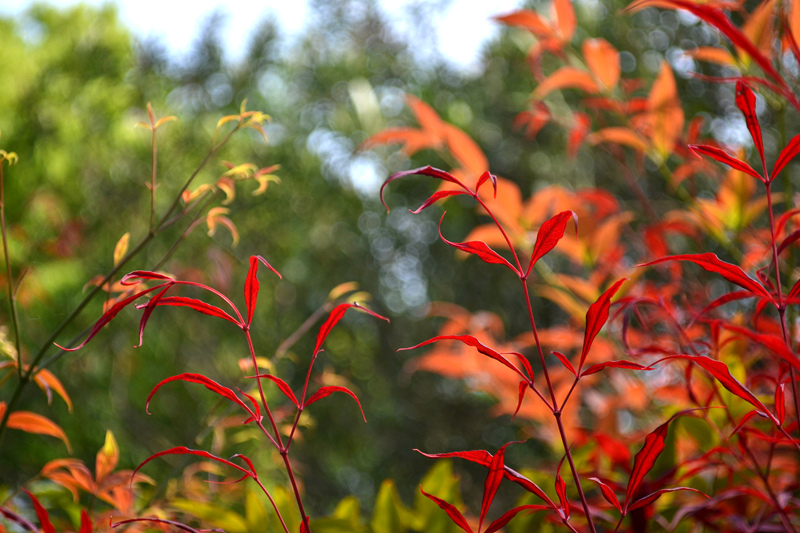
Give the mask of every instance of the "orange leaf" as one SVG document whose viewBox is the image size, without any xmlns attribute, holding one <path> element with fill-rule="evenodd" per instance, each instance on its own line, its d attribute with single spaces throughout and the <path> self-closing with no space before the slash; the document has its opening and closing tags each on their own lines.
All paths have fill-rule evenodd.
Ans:
<svg viewBox="0 0 800 533">
<path fill-rule="evenodd" d="M 666 156 L 672 152 L 676 142 L 682 133 L 685 119 L 684 113 L 678 98 L 676 85 L 672 70 L 668 63 L 664 60 L 659 74 L 651 89 L 648 99 L 648 107 L 650 114 L 650 136 L 653 144 L 662 156 Z"/>
<path fill-rule="evenodd" d="M 765 0 L 752 12 L 747 20 L 742 27 L 743 32 L 758 49 L 768 57 L 771 57 L 771 53 L 774 36 L 774 14 L 775 0 Z M 748 64 L 751 57 L 742 50 L 737 48 L 737 52 L 741 60 Z"/>
<path fill-rule="evenodd" d="M 59 379 L 47 369 L 39 369 L 34 378 L 36 382 L 41 388 L 47 392 L 50 390 L 54 391 L 64 400 L 70 413 L 73 409 L 73 405 L 71 400 L 65 389 Z M 50 399 L 50 395 L 48 393 L 48 400 Z"/>
<path fill-rule="evenodd" d="M 695 59 L 709 62 L 725 66 L 737 67 L 737 61 L 728 50 L 716 47 L 699 47 L 693 50 L 688 50 L 684 52 L 684 54 Z"/>
<path fill-rule="evenodd" d="M 610 127 L 598 131 L 591 134 L 587 137 L 587 141 L 592 144 L 598 144 L 602 142 L 608 142 L 613 144 L 626 145 L 633 148 L 638 151 L 646 154 L 649 150 L 649 146 L 645 140 L 638 134 L 634 131 L 628 128 L 618 127 Z"/>
<path fill-rule="evenodd" d="M 444 124 L 446 135 L 447 145 L 451 153 L 458 161 L 461 165 L 463 169 L 476 176 L 479 176 L 488 170 L 488 160 L 482 151 L 469 135 L 460 129 L 450 124 Z"/>
<path fill-rule="evenodd" d="M 553 19 L 556 23 L 560 33 L 565 42 L 569 42 L 574 35 L 577 23 L 573 6 L 571 0 L 554 0 L 552 5 Z"/>
<path fill-rule="evenodd" d="M 46 417 L 31 412 L 23 411 L 17 411 L 10 414 L 7 424 L 9 428 L 16 429 L 30 433 L 48 435 L 58 438 L 64 442 L 69 452 L 71 453 L 71 446 L 67 437 L 63 430 L 57 425 Z M 0 416 L 4 415 L 6 408 L 6 402 L 0 402 Z"/>
<path fill-rule="evenodd" d="M 590 73 L 570 66 L 565 66 L 556 71 L 540 83 L 538 87 L 534 90 L 533 96 L 539 100 L 554 90 L 559 90 L 567 88 L 577 88 L 591 94 L 597 93 L 599 90 L 597 83 Z"/>
<path fill-rule="evenodd" d="M 116 467 L 119 457 L 119 449 L 112 432 L 107 430 L 103 447 L 97 454 L 96 459 L 96 480 L 99 485 Z"/>
<path fill-rule="evenodd" d="M 408 157 L 423 149 L 434 148 L 439 148 L 441 144 L 441 140 L 428 132 L 413 128 L 402 127 L 386 129 L 371 136 L 361 145 L 361 149 L 367 149 L 377 145 L 398 143 L 402 144 L 402 150 Z"/>
<path fill-rule="evenodd" d="M 591 71 L 608 89 L 612 89 L 616 86 L 620 76 L 619 53 L 610 43 L 603 39 L 586 39 L 583 44 L 582 49 L 584 57 Z"/>
<path fill-rule="evenodd" d="M 538 37 L 547 37 L 552 35 L 552 29 L 550 23 L 533 10 L 519 10 L 500 16 L 493 17 L 498 21 L 510 26 L 520 27 L 528 30 Z"/>
<path fill-rule="evenodd" d="M 421 100 L 412 95 L 407 95 L 407 104 L 412 111 L 419 125 L 427 132 L 437 138 L 443 138 L 446 134 L 445 130 L 446 124 L 430 106 Z"/>
</svg>

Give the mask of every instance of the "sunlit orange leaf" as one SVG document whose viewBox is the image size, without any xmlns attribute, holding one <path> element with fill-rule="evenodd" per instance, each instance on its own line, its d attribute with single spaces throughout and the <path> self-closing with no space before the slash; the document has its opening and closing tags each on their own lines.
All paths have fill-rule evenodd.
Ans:
<svg viewBox="0 0 800 533">
<path fill-rule="evenodd" d="M 206 223 L 208 227 L 208 236 L 214 236 L 216 229 L 218 223 L 226 227 L 230 232 L 233 238 L 233 246 L 237 246 L 239 239 L 238 231 L 234 223 L 228 218 L 222 215 L 229 213 L 229 209 L 220 207 L 217 207 L 210 209 L 206 216 Z"/>
<path fill-rule="evenodd" d="M 95 473 L 98 484 L 115 469 L 117 465 L 119 457 L 119 449 L 112 432 L 107 430 L 103 447 L 97 454 L 96 459 L 96 471 Z"/>
<path fill-rule="evenodd" d="M 446 139 L 448 148 L 464 169 L 475 176 L 479 176 L 488 170 L 488 160 L 482 151 L 472 139 L 470 136 L 458 128 L 449 124 L 445 124 Z"/>
<path fill-rule="evenodd" d="M 127 252 L 129 244 L 130 237 L 130 233 L 126 232 L 119 240 L 116 245 L 114 250 L 113 257 L 113 265 L 117 266 Z"/>
<path fill-rule="evenodd" d="M 569 42 L 574 35 L 577 24 L 575 13 L 571 0 L 554 0 L 551 8 L 553 19 L 556 23 L 560 33 L 565 42 Z"/>
<path fill-rule="evenodd" d="M 597 83 L 590 73 L 570 66 L 566 66 L 560 68 L 540 83 L 533 93 L 533 96 L 538 99 L 542 98 L 552 91 L 570 88 L 580 89 L 591 94 L 597 93 L 599 90 Z"/>
<path fill-rule="evenodd" d="M 677 88 L 672 70 L 668 63 L 664 61 L 658 76 L 651 89 L 648 99 L 648 108 L 650 115 L 650 137 L 654 145 L 664 158 L 672 152 L 676 142 L 683 130 L 685 118 L 677 92 Z"/>
<path fill-rule="evenodd" d="M 7 425 L 8 428 L 16 429 L 30 433 L 48 435 L 58 438 L 64 442 L 69 452 L 71 453 L 71 446 L 67 437 L 63 430 L 57 425 L 46 417 L 27 411 L 16 411 L 9 414 Z M 5 402 L 0 402 L 0 418 L 4 415 L 6 410 L 6 406 Z"/>
<path fill-rule="evenodd" d="M 520 112 L 514 119 L 513 124 L 515 128 L 524 128 L 526 136 L 529 140 L 534 138 L 543 126 L 544 126 L 551 120 L 552 116 L 549 109 L 545 103 L 540 101 L 536 101 L 532 103 L 530 110 Z"/>
<path fill-rule="evenodd" d="M 591 119 L 586 113 L 576 112 L 573 116 L 573 124 L 569 131 L 568 135 L 567 152 L 570 157 L 575 157 L 582 143 L 590 131 L 591 123 Z"/>
<path fill-rule="evenodd" d="M 550 36 L 552 33 L 552 29 L 548 21 L 547 21 L 537 13 L 531 10 L 519 10 L 503 15 L 494 17 L 494 19 L 507 25 L 526 29 L 530 31 L 535 35 L 539 37 Z"/>
<path fill-rule="evenodd" d="M 59 379 L 47 369 L 39 369 L 36 374 L 34 379 L 39 386 L 48 393 L 48 403 L 50 403 L 50 396 L 49 391 L 55 391 L 66 403 L 69 411 L 72 412 L 73 408 L 72 402 L 68 394 Z"/>
<path fill-rule="evenodd" d="M 587 137 L 587 141 L 592 144 L 598 144 L 602 142 L 606 142 L 628 146 L 646 154 L 649 150 L 649 145 L 639 134 L 629 128 L 619 127 L 611 127 L 602 129 L 591 134 Z"/>
<path fill-rule="evenodd" d="M 447 125 L 429 105 L 412 95 L 406 95 L 407 104 L 412 111 L 419 125 L 430 134 L 436 137 L 442 138 L 445 134 L 445 129 Z"/>
<path fill-rule="evenodd" d="M 401 149 L 408 157 L 423 149 L 432 148 L 438 148 L 441 144 L 441 140 L 427 132 L 415 128 L 403 127 L 386 129 L 371 136 L 361 145 L 364 150 L 378 145 L 399 143 L 403 145 Z"/>
<path fill-rule="evenodd" d="M 695 49 L 685 51 L 684 54 L 695 59 L 709 62 L 725 66 L 736 67 L 737 65 L 737 61 L 729 51 L 725 49 L 717 47 L 699 47 Z"/>
<path fill-rule="evenodd" d="M 582 48 L 584 59 L 592 72 L 608 89 L 612 89 L 617 85 L 620 75 L 619 52 L 609 43 L 603 39 L 588 39 L 583 42 Z"/>
<path fill-rule="evenodd" d="M 742 27 L 742 31 L 747 38 L 767 57 L 771 57 L 772 48 L 774 39 L 774 23 L 775 17 L 774 8 L 777 0 L 764 0 L 750 15 Z M 748 54 L 741 49 L 737 48 L 738 55 L 742 61 L 746 65 L 750 62 L 750 58 Z"/>
</svg>

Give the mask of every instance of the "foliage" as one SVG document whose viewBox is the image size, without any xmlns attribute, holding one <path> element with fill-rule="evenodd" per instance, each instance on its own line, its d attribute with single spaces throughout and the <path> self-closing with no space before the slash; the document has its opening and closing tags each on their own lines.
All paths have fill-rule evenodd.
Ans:
<svg viewBox="0 0 800 533">
<path fill-rule="evenodd" d="M 178 137 L 193 147 L 204 134 L 213 140 L 206 157 L 166 137 L 176 171 L 194 158 L 203 162 L 183 185 L 168 185 L 172 203 L 159 190 L 160 120 L 148 104 L 145 127 L 151 131 L 145 219 L 117 229 L 104 250 L 113 267 L 90 283 L 94 288 L 60 327 L 29 326 L 37 295 L 26 298 L 16 274 L 34 255 L 6 225 L 6 202 L 0 199 L 10 326 L 3 343 L 5 379 L 13 387 L 0 427 L 50 435 L 78 448 L 59 424 L 18 406 L 31 380 L 77 409 L 84 404 L 47 367 L 71 351 L 50 346 L 96 294 L 107 298 L 74 346 L 90 353 L 100 337 L 114 339 L 132 304 L 142 311 L 138 335 L 148 368 L 166 365 L 153 354 L 178 353 L 140 396 L 165 398 L 153 412 L 187 429 L 210 410 L 201 448 L 174 445 L 176 432 L 191 442 L 197 431 L 141 430 L 148 447 L 132 476 L 144 498 L 134 506 L 132 493 L 119 485 L 117 444 L 109 432 L 93 473 L 78 459 L 53 459 L 39 474 L 71 491 L 72 505 L 47 501 L 47 483 L 0 506 L 7 520 L 29 530 L 37 529 L 23 511 L 29 500 L 43 529 L 53 531 L 50 514 L 65 510 L 72 528 L 87 532 L 104 512 L 82 504 L 89 494 L 117 512 L 137 514 L 108 526 L 197 528 L 211 526 L 234 532 L 264 528 L 289 531 L 591 531 L 796 530 L 798 523 L 798 406 L 795 259 L 799 235 L 791 178 L 800 137 L 790 138 L 800 54 L 795 38 L 800 8 L 767 1 L 757 6 L 675 0 L 635 2 L 605 27 L 590 16 L 612 7 L 555 0 L 551 4 L 500 15 L 496 20 L 514 28 L 494 49 L 483 80 L 454 81 L 445 70 L 408 86 L 405 101 L 418 126 L 383 119 L 377 97 L 398 103 L 401 47 L 388 38 L 370 9 L 349 34 L 336 25 L 349 20 L 348 2 L 320 8 L 329 28 L 315 58 L 283 63 L 270 54 L 272 33 L 255 42 L 249 69 L 227 69 L 211 32 L 204 36 L 197 59 L 171 78 L 154 50 L 140 50 L 133 100 L 166 85 L 199 127 Z M 335 508 L 317 503 L 324 469 L 355 472 L 415 437 L 420 452 L 402 465 L 437 459 L 464 459 L 458 480 L 448 463 L 437 463 L 418 487 L 412 509 L 402 502 L 418 468 L 399 469 L 377 489 L 371 519 L 362 516 L 358 497 L 346 496 Z M 228 107 L 235 94 L 284 113 L 279 124 L 300 124 L 265 166 L 226 163 L 213 178 L 200 173 L 236 130 L 272 134 L 266 115 L 241 108 L 218 121 L 206 111 Z M 382 152 L 394 172 L 379 189 L 384 205 L 403 206 L 425 190 L 410 175 L 431 177 L 440 187 L 406 213 L 395 208 L 381 228 L 368 183 L 356 175 L 373 156 L 361 151 L 346 157 L 362 163 L 343 170 L 331 162 L 359 142 L 362 150 L 400 143 L 401 153 Z M 350 338 L 334 325 L 366 295 L 336 276 L 364 274 L 393 316 L 393 326 L 379 329 L 356 321 Z M 228 229 L 231 242 L 252 243 L 239 270 L 218 255 L 214 269 L 198 261 L 190 237 L 199 226 Z M 260 208 L 258 217 L 237 219 L 237 181 L 252 181 L 258 194 L 277 181 L 278 174 L 304 177 L 268 193 L 295 213 Z M 342 391 L 372 418 L 369 404 L 400 389 L 386 371 L 406 377 L 403 396 L 384 405 L 374 434 L 353 426 L 351 411 L 315 401 Z M 198 458 L 163 489 L 149 490 L 138 469 L 177 459 Z M 199 402 L 174 415 L 175 381 L 202 385 L 220 398 L 216 406 Z M 229 377 L 232 358 L 195 358 L 196 353 L 238 354 L 247 344 L 237 391 L 205 375 Z M 327 168 L 327 175 L 359 190 L 331 208 L 332 180 L 318 185 L 304 179 Z M 354 206 L 365 211 L 340 233 L 322 231 Z M 437 321 L 413 324 L 425 305 L 425 291 L 455 303 L 433 302 L 427 310 Z M 170 322 L 161 305 L 211 316 Z M 326 162 L 321 169 L 294 152 L 300 139 Z M 261 286 L 256 275 L 260 264 L 289 278 Z M 281 89 L 279 97 L 248 94 L 256 80 Z M 143 266 L 120 278 L 119 269 L 148 247 Z M 313 284 L 303 305 L 286 281 Z M 245 290 L 243 312 L 229 296 L 236 279 Z M 396 359 L 360 355 L 412 345 Z M 362 270 L 329 262 L 331 246 Z M 141 342 L 146 325 L 158 330 L 158 348 Z M 472 399 L 456 417 L 451 390 Z M 326 315 L 313 348 L 302 337 Z M 358 53 L 367 54 L 379 68 L 359 72 Z M 350 78 L 338 91 L 324 82 L 344 71 Z M 623 42 L 649 30 L 636 55 Z M 402 411 L 414 425 L 385 422 Z M 244 334 L 245 344 L 230 339 L 231 323 Z M 293 99 L 313 102 L 299 112 L 290 110 Z M 438 217 L 430 214 L 445 200 L 449 210 Z M 366 236 L 347 242 L 357 224 Z M 27 345 L 51 335 L 38 351 Z M 248 148 L 236 155 L 264 155 Z"/>
</svg>

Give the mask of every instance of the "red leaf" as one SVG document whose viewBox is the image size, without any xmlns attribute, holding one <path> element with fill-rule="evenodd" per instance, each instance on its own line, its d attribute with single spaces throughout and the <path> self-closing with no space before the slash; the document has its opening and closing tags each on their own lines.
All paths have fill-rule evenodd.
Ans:
<svg viewBox="0 0 800 533">
<path fill-rule="evenodd" d="M 522 273 L 510 263 L 482 241 L 472 241 L 461 243 L 452 242 L 443 237 L 441 230 L 441 225 L 446 212 L 444 212 L 440 220 L 439 227 L 439 234 L 441 239 L 446 243 L 462 251 L 476 255 L 489 264 L 501 264 L 506 266 L 521 277 Z"/>
<path fill-rule="evenodd" d="M 157 306 L 170 306 L 187 307 L 204 314 L 224 319 L 242 327 L 241 323 L 223 310 L 217 307 L 197 299 L 177 296 L 160 298 L 156 303 Z"/>
<path fill-rule="evenodd" d="M 291 388 L 285 381 L 278 377 L 270 374 L 259 374 L 255 376 L 247 376 L 250 378 L 265 378 L 270 380 L 274 382 L 285 395 L 291 400 L 294 405 L 298 408 L 300 407 L 299 403 Z"/>
<path fill-rule="evenodd" d="M 139 343 L 137 348 L 142 346 L 143 342 L 143 335 L 145 327 L 153 311 L 163 296 L 173 285 L 168 285 L 162 290 L 146 304 L 143 304 L 144 309 L 139 326 Z M 140 309 L 141 307 L 137 305 L 135 308 Z"/>
<path fill-rule="evenodd" d="M 439 498 L 427 493 L 420 487 L 420 491 L 427 497 L 436 503 L 440 508 L 444 510 L 456 525 L 468 533 L 472 533 L 472 530 L 466 520 L 457 508 L 451 504 Z"/>
<path fill-rule="evenodd" d="M 663 494 L 678 491 L 690 491 L 695 492 L 709 498 L 709 496 L 702 492 L 696 489 L 688 487 L 677 487 L 673 488 L 669 488 L 661 489 L 657 491 L 639 499 L 631 505 L 628 509 L 629 512 L 644 506 L 648 505 L 658 499 Z"/>
<path fill-rule="evenodd" d="M 764 178 L 747 163 L 736 158 L 719 148 L 706 145 L 689 145 L 689 148 L 698 155 L 703 154 L 711 157 L 719 162 L 723 163 L 736 170 L 747 173 L 763 182 Z"/>
<path fill-rule="evenodd" d="M 614 491 L 603 481 L 596 477 L 591 477 L 587 479 L 595 482 L 599 485 L 604 498 L 618 510 L 621 512 L 622 508 Z"/>
<path fill-rule="evenodd" d="M 489 171 L 485 171 L 480 177 L 475 188 L 475 192 L 477 193 L 483 184 L 487 181 L 491 181 L 493 188 L 494 193 L 494 197 L 496 198 L 497 192 L 497 178 L 493 173 L 492 175 Z"/>
<path fill-rule="evenodd" d="M 775 180 L 781 171 L 800 151 L 800 134 L 792 138 L 786 146 L 782 150 L 774 166 L 770 177 L 770 181 Z"/>
<path fill-rule="evenodd" d="M 26 488 L 21 489 L 29 496 L 33 504 L 38 517 L 40 522 L 41 527 L 44 531 L 44 533 L 55 533 L 55 529 L 50 520 L 48 512 L 44 508 L 35 496 L 30 492 Z"/>
<path fill-rule="evenodd" d="M 304 407 L 310 405 L 318 400 L 328 396 L 334 392 L 343 392 L 353 398 L 359 406 L 364 422 L 367 422 L 360 402 L 355 394 L 346 387 L 338 386 L 324 386 L 318 390 L 305 402 Z"/>
<path fill-rule="evenodd" d="M 238 454 L 233 457 L 240 457 L 248 463 L 250 470 L 246 469 L 230 461 L 221 458 L 203 450 L 195 450 L 182 446 L 178 446 L 155 454 L 149 457 L 138 466 L 132 473 L 131 482 L 133 480 L 137 472 L 146 464 L 156 458 L 167 455 L 194 455 L 206 458 L 229 466 L 245 474 L 245 477 L 250 477 L 257 479 L 257 474 L 253 469 L 252 464 L 249 459 L 242 455 Z"/>
<path fill-rule="evenodd" d="M 155 386 L 147 397 L 146 406 L 146 411 L 149 415 L 149 404 L 156 391 L 164 385 L 174 381 L 184 381 L 202 384 L 208 389 L 230 400 L 245 409 L 251 416 L 260 418 L 260 412 L 255 404 L 258 411 L 254 413 L 232 390 L 219 384 L 203 375 L 194 373 L 184 373 L 164 379 Z"/>
<path fill-rule="evenodd" d="M 338 305 L 332 310 L 327 319 L 318 332 L 316 344 L 313 353 L 316 355 L 319 351 L 323 343 L 332 329 L 340 320 L 348 309 L 354 308 L 378 318 L 389 322 L 389 319 L 382 316 L 370 310 L 355 303 L 343 303 Z"/>
<path fill-rule="evenodd" d="M 762 285 L 750 277 L 738 266 L 722 261 L 713 253 L 708 252 L 700 254 L 693 254 L 677 255 L 665 257 L 646 263 L 637 265 L 639 267 L 651 266 L 657 264 L 669 261 L 690 261 L 700 266 L 707 271 L 714 272 L 722 275 L 726 279 L 755 294 L 761 296 L 772 302 L 772 297 Z"/>
<path fill-rule="evenodd" d="M 759 344 L 771 350 L 777 354 L 788 363 L 800 371 L 800 360 L 787 346 L 782 338 L 771 334 L 760 334 L 745 328 L 722 322 L 719 324 L 724 328 L 734 332 L 739 333 L 749 338 Z"/>
<path fill-rule="evenodd" d="M 398 351 L 411 350 L 442 340 L 454 340 L 459 341 L 469 346 L 476 348 L 480 353 L 493 359 L 508 367 L 522 377 L 527 382 L 531 380 L 517 367 L 501 354 L 493 349 L 486 346 L 479 341 L 475 337 L 468 335 L 444 335 L 442 336 L 437 336 L 414 346 L 405 348 L 398 349 Z"/>
<path fill-rule="evenodd" d="M 78 533 L 92 533 L 93 526 L 86 510 L 82 508 L 81 513 L 81 523 L 80 528 Z"/>
<path fill-rule="evenodd" d="M 566 455 L 565 455 L 558 464 L 555 485 L 555 489 L 559 498 L 560 503 L 564 518 L 569 518 L 570 510 L 569 501 L 566 492 L 566 483 L 560 473 L 561 468 Z"/>
<path fill-rule="evenodd" d="M 619 361 L 610 361 L 596 364 L 590 367 L 581 373 L 581 377 L 593 374 L 598 372 L 606 367 L 639 370 L 652 370 L 652 369 L 637 363 L 621 360 Z"/>
<path fill-rule="evenodd" d="M 732 437 L 742 429 L 747 422 L 755 416 L 761 416 L 765 418 L 769 418 L 763 413 L 757 410 L 752 410 L 742 417 L 741 421 L 737 424 L 736 428 L 732 431 L 728 438 L 730 439 Z"/>
<path fill-rule="evenodd" d="M 518 400 L 518 404 L 514 413 L 512 416 L 512 422 L 521 407 L 521 405 L 524 399 L 524 395 L 529 384 L 525 381 L 521 381 L 519 384 Z"/>
<path fill-rule="evenodd" d="M 744 115 L 748 129 L 750 133 L 760 157 L 764 169 L 766 169 L 763 141 L 760 126 L 756 112 L 756 98 L 752 90 L 744 83 L 740 81 L 736 85 L 736 102 L 737 106 Z M 771 181 L 770 176 L 765 176 L 766 181 Z"/>
<path fill-rule="evenodd" d="M 411 175 L 423 175 L 454 183 L 468 193 L 473 195 L 472 191 L 456 178 L 450 174 L 442 170 L 429 166 L 398 172 L 390 176 L 382 185 L 380 191 L 380 196 L 381 200 L 388 213 L 389 209 L 384 199 L 384 188 L 393 181 L 400 178 Z"/>
<path fill-rule="evenodd" d="M 551 352 L 556 356 L 569 371 L 575 375 L 576 375 L 576 373 L 571 363 L 567 357 L 563 354 L 559 352 L 555 351 Z"/>
<path fill-rule="evenodd" d="M 160 284 L 156 286 L 143 290 L 118 302 L 102 315 L 100 319 L 95 323 L 86 339 L 80 344 L 73 348 L 66 348 L 54 342 L 57 347 L 65 351 L 70 352 L 79 350 L 84 346 L 107 324 L 124 308 L 132 303 L 132 302 L 146 294 L 162 288 L 166 286 L 170 286 L 173 284 L 171 280 L 169 283 Z"/>
<path fill-rule="evenodd" d="M 800 229 L 794 231 L 785 238 L 780 244 L 777 251 L 779 255 L 790 245 L 797 241 L 800 237 Z"/>
<path fill-rule="evenodd" d="M 484 485 L 484 489 L 479 520 L 479 525 L 478 529 L 480 532 L 484 520 L 504 476 L 504 455 L 507 443 L 496 452 L 488 466 L 488 473 Z"/>
<path fill-rule="evenodd" d="M 775 408 L 778 420 L 782 426 L 785 420 L 785 383 L 781 383 L 776 387 L 775 396 Z"/>
<path fill-rule="evenodd" d="M 608 319 L 610 305 L 610 301 L 621 285 L 628 279 L 624 278 L 616 282 L 599 297 L 597 301 L 590 306 L 586 315 L 586 324 L 585 335 L 578 368 L 579 375 L 594 339 L 598 334 Z"/>
<path fill-rule="evenodd" d="M 490 526 L 483 533 L 494 533 L 502 528 L 520 512 L 525 510 L 529 511 L 548 510 L 549 507 L 540 505 L 530 504 L 528 505 L 523 505 L 510 510 L 505 513 L 499 518 L 490 524 Z"/>
<path fill-rule="evenodd" d="M 457 457 L 463 459 L 488 467 L 491 463 L 493 456 L 488 451 L 482 450 L 439 453 L 437 454 L 429 454 L 417 449 L 413 450 L 426 457 L 433 458 L 448 458 Z M 558 508 L 542 489 L 526 477 L 505 465 L 504 467 L 504 477 L 509 480 L 518 484 L 530 492 L 536 495 L 546 502 L 552 510 Z"/>
<path fill-rule="evenodd" d="M 527 277 L 530 273 L 535 263 L 542 257 L 548 253 L 553 249 L 563 236 L 565 231 L 567 222 L 572 218 L 575 222 L 576 234 L 577 239 L 577 225 L 578 223 L 577 214 L 570 210 L 566 210 L 557 214 L 543 223 L 538 231 L 529 266 L 525 275 Z"/>
<path fill-rule="evenodd" d="M 646 475 L 653 467 L 657 458 L 664 449 L 665 445 L 665 440 L 670 422 L 677 417 L 699 409 L 688 409 L 675 414 L 663 424 L 647 435 L 643 446 L 634 458 L 634 463 L 627 489 L 625 500 L 623 506 L 623 515 L 627 514 L 630 510 L 629 506 L 636 495 Z"/>
<path fill-rule="evenodd" d="M 685 354 L 677 354 L 660 360 L 649 366 L 653 366 L 665 360 L 680 359 L 689 360 L 705 369 L 715 377 L 727 390 L 751 404 L 766 413 L 769 413 L 768 409 L 745 387 L 736 378 L 732 376 L 727 366 L 723 362 L 711 359 L 704 356 L 696 356 Z"/>
<path fill-rule="evenodd" d="M 412 214 L 417 214 L 437 201 L 441 199 L 456 195 L 462 195 L 469 194 L 468 192 L 455 190 L 443 190 L 435 193 L 424 202 L 420 207 L 415 210 L 409 210 Z"/>
<path fill-rule="evenodd" d="M 256 306 L 259 288 L 259 284 L 257 276 L 258 264 L 260 262 L 268 268 L 282 280 L 282 275 L 275 269 L 261 256 L 250 256 L 250 265 L 245 284 L 244 292 L 247 311 L 247 320 L 246 325 L 249 327 L 252 321 L 253 313 Z"/>
</svg>

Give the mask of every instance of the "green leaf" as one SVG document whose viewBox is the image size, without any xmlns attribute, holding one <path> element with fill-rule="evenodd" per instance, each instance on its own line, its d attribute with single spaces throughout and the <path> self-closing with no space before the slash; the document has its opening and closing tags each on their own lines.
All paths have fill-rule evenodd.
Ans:
<svg viewBox="0 0 800 533">
<path fill-rule="evenodd" d="M 201 520 L 205 524 L 218 528 L 222 528 L 228 533 L 249 533 L 248 525 L 245 519 L 240 515 L 214 503 L 182 499 L 176 499 L 171 501 L 171 505 L 178 509 L 194 516 Z"/>
<path fill-rule="evenodd" d="M 372 519 L 370 523 L 373 533 L 404 533 L 407 529 L 411 519 L 409 512 L 403 505 L 395 484 L 392 480 L 385 480 L 380 487 L 375 503 Z"/>
</svg>

